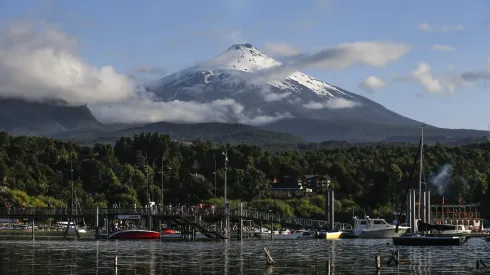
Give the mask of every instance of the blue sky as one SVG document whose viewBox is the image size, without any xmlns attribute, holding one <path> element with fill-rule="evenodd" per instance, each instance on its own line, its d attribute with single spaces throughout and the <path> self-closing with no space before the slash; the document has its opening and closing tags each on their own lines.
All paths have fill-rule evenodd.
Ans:
<svg viewBox="0 0 490 275">
<path fill-rule="evenodd" d="M 162 75 L 174 72 L 218 55 L 234 43 L 249 42 L 260 50 L 271 44 L 283 43 L 306 53 L 344 43 L 381 40 L 403 43 L 412 46 L 409 53 L 384 67 L 366 66 L 354 66 L 344 69 L 305 70 L 306 73 L 350 91 L 366 96 L 390 109 L 403 115 L 441 127 L 485 129 L 490 125 L 490 110 L 487 106 L 490 102 L 490 91 L 484 80 L 468 85 L 458 85 L 452 94 L 447 88 L 440 91 L 427 91 L 419 81 L 397 81 L 398 77 L 406 78 L 422 63 L 429 65 L 434 79 L 451 79 L 467 72 L 478 72 L 489 70 L 490 46 L 490 2 L 482 0 L 468 1 L 393 1 L 315 0 L 294 1 L 290 0 L 274 1 L 221 0 L 211 1 L 112 1 L 51 1 L 5 0 L 0 2 L 0 13 L 1 23 L 24 20 L 43 20 L 58 27 L 68 35 L 78 38 L 78 53 L 85 62 L 95 67 L 111 65 L 120 73 L 131 74 L 135 67 L 150 67 L 160 70 Z M 367 93 L 359 88 L 359 84 L 368 76 L 374 76 L 386 83 L 383 88 L 376 89 L 374 93 Z"/>
</svg>

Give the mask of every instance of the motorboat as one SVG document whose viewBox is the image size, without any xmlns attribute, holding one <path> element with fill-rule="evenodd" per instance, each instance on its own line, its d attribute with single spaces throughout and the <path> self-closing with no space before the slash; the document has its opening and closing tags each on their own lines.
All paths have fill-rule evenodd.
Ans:
<svg viewBox="0 0 490 275">
<path fill-rule="evenodd" d="M 400 236 L 393 237 L 393 245 L 414 246 L 447 246 L 460 245 L 466 242 L 467 238 L 464 236 L 430 236 L 412 233 L 407 233 L 409 234 L 404 234 Z"/>
<path fill-rule="evenodd" d="M 108 236 L 107 239 L 133 239 L 131 240 L 140 239 L 160 239 L 161 237 L 161 232 L 137 229 L 127 229 L 129 230 L 125 230 L 117 231 Z"/>
<path fill-rule="evenodd" d="M 390 238 L 401 235 L 407 232 L 410 228 L 406 226 L 398 226 L 398 231 L 396 234 L 396 225 L 387 223 L 384 219 L 377 218 L 373 219 L 366 215 L 364 219 L 360 219 L 356 216 L 353 218 L 354 222 L 354 228 L 352 232 L 353 236 L 361 238 Z"/>
</svg>

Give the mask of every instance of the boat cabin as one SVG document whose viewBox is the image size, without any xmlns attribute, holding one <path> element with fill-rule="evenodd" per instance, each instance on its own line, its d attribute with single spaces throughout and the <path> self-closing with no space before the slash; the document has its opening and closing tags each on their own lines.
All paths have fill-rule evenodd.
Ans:
<svg viewBox="0 0 490 275">
<path fill-rule="evenodd" d="M 370 218 L 371 217 L 367 216 L 366 215 L 364 219 L 359 219 L 359 218 L 355 216 L 353 217 L 354 223 L 354 231 L 359 230 L 361 230 L 373 228 L 383 228 L 391 226 L 383 219 L 378 218 L 374 219 Z"/>
</svg>

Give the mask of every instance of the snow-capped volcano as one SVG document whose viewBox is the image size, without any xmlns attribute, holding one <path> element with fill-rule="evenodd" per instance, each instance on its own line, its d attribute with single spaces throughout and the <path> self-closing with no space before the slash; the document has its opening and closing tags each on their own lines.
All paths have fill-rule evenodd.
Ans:
<svg viewBox="0 0 490 275">
<path fill-rule="evenodd" d="M 211 59 L 194 66 L 172 74 L 145 86 L 150 91 L 161 101 L 188 101 L 208 103 L 218 100 L 232 100 L 238 104 L 240 113 L 250 117 L 260 116 L 270 118 L 266 122 L 287 118 L 342 120 L 388 124 L 413 124 L 413 121 L 390 111 L 378 104 L 368 99 L 307 75 L 296 70 L 288 64 L 284 64 L 264 54 L 250 44 L 235 44 L 222 53 Z M 231 113 L 229 122 L 239 122 Z"/>
</svg>

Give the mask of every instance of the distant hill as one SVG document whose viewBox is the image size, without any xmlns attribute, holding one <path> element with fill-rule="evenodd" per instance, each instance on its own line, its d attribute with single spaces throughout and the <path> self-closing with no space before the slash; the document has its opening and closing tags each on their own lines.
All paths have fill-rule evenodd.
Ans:
<svg viewBox="0 0 490 275">
<path fill-rule="evenodd" d="M 0 131 L 5 131 L 15 135 L 31 135 L 52 136 L 61 132 L 75 130 L 79 131 L 92 130 L 90 131 L 103 129 L 103 125 L 93 116 L 90 110 L 87 106 L 69 106 L 61 101 L 30 102 L 16 99 L 0 99 Z"/>
<path fill-rule="evenodd" d="M 167 134 L 174 139 L 185 141 L 192 141 L 197 139 L 206 140 L 210 140 L 217 143 L 228 143 L 233 144 L 240 143 L 260 145 L 275 144 L 289 144 L 293 145 L 306 142 L 303 139 L 291 134 L 268 131 L 247 125 L 239 124 L 215 123 L 183 124 L 177 124 L 164 122 L 160 122 L 137 127 L 110 132 L 96 132 L 83 138 L 77 133 L 70 134 L 63 137 L 58 136 L 58 138 L 77 140 L 83 143 L 90 144 L 98 142 L 103 143 L 113 143 L 119 138 L 125 136 L 131 136 L 142 133 L 150 132 L 154 132 Z"/>
<path fill-rule="evenodd" d="M 310 142 L 320 142 L 330 140 L 340 140 L 357 143 L 374 142 L 405 143 L 418 143 L 420 136 L 420 124 L 416 125 L 408 125 L 388 124 L 354 121 L 304 119 L 294 119 L 285 119 L 260 127 L 267 130 L 295 134 Z M 462 129 L 447 129 L 430 126 L 424 127 L 424 143 L 429 144 L 433 144 L 437 142 L 445 143 L 460 142 L 465 139 L 469 141 L 486 137 L 487 131 Z"/>
</svg>

